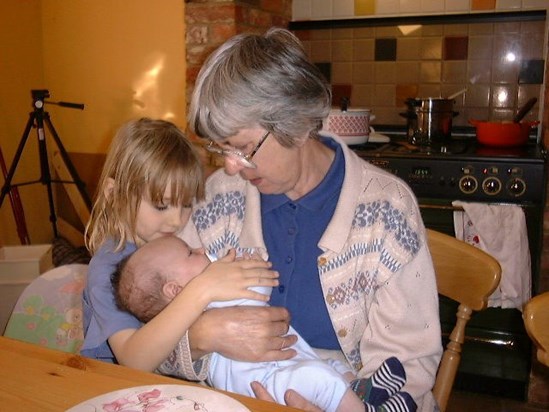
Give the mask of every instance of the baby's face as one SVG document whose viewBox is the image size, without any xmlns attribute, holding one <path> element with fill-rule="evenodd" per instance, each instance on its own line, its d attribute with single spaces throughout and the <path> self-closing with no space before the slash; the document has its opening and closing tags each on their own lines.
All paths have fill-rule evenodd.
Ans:
<svg viewBox="0 0 549 412">
<path fill-rule="evenodd" d="M 179 283 L 183 286 L 199 274 L 209 265 L 210 261 L 204 252 L 204 249 L 192 249 L 183 241 L 179 241 L 176 250 L 174 250 L 172 263 L 170 264 L 174 269 L 177 274 Z"/>
</svg>

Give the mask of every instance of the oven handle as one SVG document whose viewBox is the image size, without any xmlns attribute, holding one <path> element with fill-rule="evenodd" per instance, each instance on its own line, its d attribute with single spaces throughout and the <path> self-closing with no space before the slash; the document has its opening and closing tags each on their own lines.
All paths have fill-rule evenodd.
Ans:
<svg viewBox="0 0 549 412">
<path fill-rule="evenodd" d="M 444 205 L 426 204 L 420 203 L 419 206 L 420 209 L 446 210 L 453 211 L 464 211 L 463 207 L 459 206 L 448 205 Z M 517 204 L 509 203 L 487 203 L 485 204 L 494 205 L 499 205 L 503 206 L 507 205 L 513 205 L 517 206 Z M 535 205 L 524 204 L 520 204 L 522 205 L 519 205 L 523 210 L 529 208 L 535 207 Z"/>
</svg>

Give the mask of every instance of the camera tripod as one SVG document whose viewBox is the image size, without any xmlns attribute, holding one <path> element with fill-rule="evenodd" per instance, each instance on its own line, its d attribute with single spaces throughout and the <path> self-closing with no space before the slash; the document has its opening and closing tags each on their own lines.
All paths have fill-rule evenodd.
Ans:
<svg viewBox="0 0 549 412">
<path fill-rule="evenodd" d="M 91 200 L 85 189 L 85 185 L 78 175 L 50 119 L 49 113 L 43 109 L 45 104 L 55 104 L 64 107 L 84 110 L 84 104 L 61 102 L 46 102 L 45 99 L 50 97 L 49 90 L 31 90 L 34 111 L 29 113 L 29 118 L 12 163 L 10 167 L 0 194 L 0 208 L 6 196 L 12 189 L 21 186 L 40 183 L 46 186 L 47 192 L 50 216 L 49 218 L 53 229 L 54 237 L 58 237 L 57 226 L 57 219 L 56 215 L 52 189 L 52 183 L 75 183 L 88 209 L 91 209 Z M 18 164 L 31 130 L 33 127 L 37 129 L 37 133 L 40 165 L 40 179 L 32 181 L 14 184 L 12 182 Z M 51 176 L 47 150 L 46 137 L 44 128 L 44 124 L 47 126 L 56 144 L 62 159 L 70 175 L 72 181 L 52 180 Z"/>
</svg>

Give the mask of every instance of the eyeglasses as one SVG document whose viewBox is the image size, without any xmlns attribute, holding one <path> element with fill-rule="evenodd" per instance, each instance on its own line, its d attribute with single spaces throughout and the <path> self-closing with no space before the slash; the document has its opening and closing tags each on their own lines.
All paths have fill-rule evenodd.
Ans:
<svg viewBox="0 0 549 412">
<path fill-rule="evenodd" d="M 244 154 L 237 150 L 228 149 L 224 149 L 211 140 L 206 147 L 206 150 L 212 153 L 221 155 L 225 157 L 230 157 L 236 161 L 242 166 L 249 168 L 257 168 L 256 164 L 251 160 L 260 148 L 264 142 L 270 134 L 270 131 L 267 131 L 261 138 L 260 140 L 253 150 L 248 154 Z"/>
</svg>

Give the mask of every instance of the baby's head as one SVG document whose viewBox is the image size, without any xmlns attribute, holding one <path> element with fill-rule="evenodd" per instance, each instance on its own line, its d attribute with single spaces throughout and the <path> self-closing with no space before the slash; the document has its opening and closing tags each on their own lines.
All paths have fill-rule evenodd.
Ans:
<svg viewBox="0 0 549 412">
<path fill-rule="evenodd" d="M 112 282 L 117 303 L 120 308 L 134 314 L 139 319 L 143 322 L 147 322 L 162 310 L 181 290 L 188 282 L 202 272 L 210 262 L 202 250 L 193 250 L 182 240 L 173 236 L 167 236 L 150 241 L 139 248 L 131 255 L 120 263 L 117 270 L 112 277 Z"/>
</svg>

